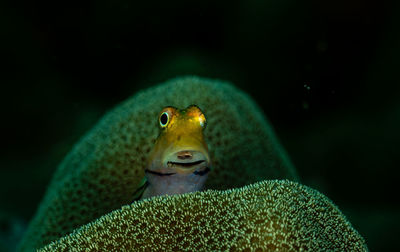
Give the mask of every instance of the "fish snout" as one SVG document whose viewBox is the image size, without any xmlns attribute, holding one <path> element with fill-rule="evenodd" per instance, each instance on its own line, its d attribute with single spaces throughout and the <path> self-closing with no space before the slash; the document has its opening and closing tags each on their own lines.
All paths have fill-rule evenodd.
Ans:
<svg viewBox="0 0 400 252">
<path fill-rule="evenodd" d="M 191 160 L 193 158 L 193 154 L 192 151 L 181 151 L 177 153 L 176 152 L 177 159 L 180 160 Z"/>
</svg>

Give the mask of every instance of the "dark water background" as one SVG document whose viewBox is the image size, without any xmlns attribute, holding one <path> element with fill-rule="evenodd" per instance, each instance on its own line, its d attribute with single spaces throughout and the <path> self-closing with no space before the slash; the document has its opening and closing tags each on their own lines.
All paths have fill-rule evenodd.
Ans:
<svg viewBox="0 0 400 252">
<path fill-rule="evenodd" d="M 398 192 L 400 127 L 400 5 L 389 1 L 336 0 L 320 1 L 271 0 L 191 1 L 104 1 L 33 1 L 23 0 L 11 2 L 0 1 L 0 78 L 1 92 L 0 213 L 0 251 L 12 248 L 25 224 L 33 214 L 57 165 L 71 147 L 106 111 L 138 90 L 176 76 L 191 74 L 228 80 L 252 95 L 268 116 L 302 177 L 303 183 L 319 190 L 333 200 L 365 238 L 371 251 L 388 250 L 398 247 L 398 233 L 400 222 L 400 209 Z"/>
</svg>

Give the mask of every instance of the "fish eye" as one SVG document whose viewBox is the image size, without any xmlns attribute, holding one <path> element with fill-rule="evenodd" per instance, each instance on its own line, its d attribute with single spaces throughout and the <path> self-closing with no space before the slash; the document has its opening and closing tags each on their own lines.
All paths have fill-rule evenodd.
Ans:
<svg viewBox="0 0 400 252">
<path fill-rule="evenodd" d="M 205 128 L 207 124 L 205 116 L 202 114 L 199 118 L 199 120 L 200 124 L 203 129 Z"/>
<path fill-rule="evenodd" d="M 207 124 L 205 115 L 204 114 L 200 108 L 196 105 L 191 105 L 187 107 L 186 110 L 189 111 L 190 116 L 197 117 L 198 121 L 200 125 L 203 129 L 205 128 Z"/>
<path fill-rule="evenodd" d="M 167 112 L 163 112 L 160 116 L 159 121 L 160 125 L 162 128 L 166 127 L 169 121 L 169 116 Z"/>
</svg>

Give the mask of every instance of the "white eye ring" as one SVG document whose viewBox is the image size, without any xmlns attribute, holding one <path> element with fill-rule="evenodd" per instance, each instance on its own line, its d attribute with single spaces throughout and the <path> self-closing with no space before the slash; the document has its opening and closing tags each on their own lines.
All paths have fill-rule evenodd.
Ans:
<svg viewBox="0 0 400 252">
<path fill-rule="evenodd" d="M 169 122 L 169 116 L 167 112 L 163 112 L 160 116 L 159 119 L 159 123 L 162 128 L 166 127 Z"/>
</svg>

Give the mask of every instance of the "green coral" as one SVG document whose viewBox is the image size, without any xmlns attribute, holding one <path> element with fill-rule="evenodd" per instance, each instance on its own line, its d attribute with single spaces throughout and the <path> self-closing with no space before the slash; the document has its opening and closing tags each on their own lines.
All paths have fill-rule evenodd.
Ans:
<svg viewBox="0 0 400 252">
<path fill-rule="evenodd" d="M 157 135 L 157 115 L 164 106 L 173 106 L 183 108 L 193 104 L 200 106 L 207 116 L 208 124 L 205 135 L 213 165 L 213 169 L 206 184 L 206 188 L 217 189 L 225 189 L 237 187 L 265 179 L 284 178 L 296 180 L 298 176 L 275 137 L 273 131 L 260 110 L 250 97 L 228 83 L 194 77 L 184 77 L 175 79 L 140 92 L 121 104 L 104 116 L 96 126 L 75 146 L 58 167 L 46 194 L 37 211 L 20 246 L 20 250 L 30 250 L 41 247 L 81 226 L 90 222 L 109 212 L 132 202 L 133 195 L 144 175 L 144 167 L 149 152 Z"/>
<path fill-rule="evenodd" d="M 249 251 L 282 250 L 297 251 L 301 250 L 322 251 L 366 251 L 367 247 L 364 240 L 345 218 L 335 205 L 326 197 L 317 191 L 294 182 L 274 180 L 261 182 L 238 189 L 223 191 L 212 190 L 180 195 L 158 197 L 134 203 L 112 212 L 41 249 L 42 252 L 75 250 L 82 251 L 204 251 Z"/>
</svg>

